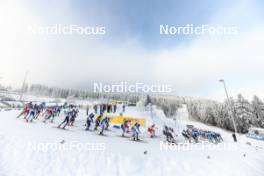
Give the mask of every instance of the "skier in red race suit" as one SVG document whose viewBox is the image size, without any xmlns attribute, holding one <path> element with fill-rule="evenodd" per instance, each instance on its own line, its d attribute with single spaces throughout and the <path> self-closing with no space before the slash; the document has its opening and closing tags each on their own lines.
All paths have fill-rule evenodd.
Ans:
<svg viewBox="0 0 264 176">
<path fill-rule="evenodd" d="M 150 126 L 147 130 L 150 135 L 151 138 L 155 137 L 155 124 L 154 124 Z"/>
</svg>

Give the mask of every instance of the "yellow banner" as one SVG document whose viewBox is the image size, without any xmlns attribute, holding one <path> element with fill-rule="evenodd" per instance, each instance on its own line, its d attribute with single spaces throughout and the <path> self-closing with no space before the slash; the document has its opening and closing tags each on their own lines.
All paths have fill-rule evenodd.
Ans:
<svg viewBox="0 0 264 176">
<path fill-rule="evenodd" d="M 124 116 L 113 116 L 111 117 L 110 118 L 110 123 L 115 124 L 121 124 L 126 120 L 128 120 L 131 125 L 132 123 L 132 125 L 136 123 L 136 122 L 140 124 L 141 126 L 145 126 L 145 119 L 143 118 L 139 118 Z"/>
<path fill-rule="evenodd" d="M 110 123 L 113 124 L 121 124 L 126 120 L 128 120 L 131 125 L 135 124 L 136 122 L 140 124 L 141 126 L 145 126 L 145 119 L 143 118 L 139 118 L 127 116 L 115 116 L 106 114 L 103 116 L 106 116 L 110 118 Z"/>
</svg>

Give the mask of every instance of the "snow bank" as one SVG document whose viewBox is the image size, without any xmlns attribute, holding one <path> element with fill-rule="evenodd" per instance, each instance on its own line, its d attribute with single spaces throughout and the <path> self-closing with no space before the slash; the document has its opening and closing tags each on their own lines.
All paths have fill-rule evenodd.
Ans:
<svg viewBox="0 0 264 176">
<path fill-rule="evenodd" d="M 163 137 L 154 139 L 146 138 L 144 143 L 131 141 L 127 138 L 117 137 L 122 133 L 118 130 L 113 129 L 107 132 L 107 137 L 98 135 L 94 132 L 88 132 L 84 130 L 85 110 L 81 110 L 75 127 L 69 127 L 69 130 L 60 130 L 53 127 L 63 119 L 63 115 L 55 120 L 55 124 L 44 124 L 40 120 L 33 123 L 25 123 L 23 119 L 16 119 L 15 117 L 20 111 L 0 111 L 0 176 L 29 176 L 33 175 L 44 176 L 48 175 L 53 176 L 82 176 L 87 175 L 92 176 L 111 175 L 115 176 L 122 175 L 130 176 L 139 175 L 149 175 L 156 176 L 167 175 L 190 176 L 188 175 L 203 176 L 207 175 L 214 176 L 263 176 L 264 172 L 264 144 L 247 138 L 244 136 L 238 136 L 239 142 L 235 144 L 231 142 L 232 140 L 230 133 L 220 129 L 199 123 L 186 120 L 181 121 L 185 123 L 191 123 L 203 128 L 207 128 L 221 133 L 224 139 L 226 145 L 231 145 L 231 148 L 221 150 L 217 149 L 212 150 L 208 149 L 197 149 L 204 146 L 212 147 L 216 144 L 194 144 L 194 148 L 190 151 L 191 144 L 187 143 L 169 150 L 161 149 L 160 141 L 164 141 Z M 90 144 L 104 144 L 104 150 L 95 151 L 73 148 L 65 150 L 60 149 L 36 150 L 31 144 L 57 144 L 61 146 L 70 144 L 75 141 L 81 145 Z M 149 113 L 140 111 L 136 109 L 128 109 L 128 113 L 133 113 L 139 116 Z M 159 114 L 159 110 L 155 110 L 157 118 L 164 120 Z M 144 154 L 145 150 L 148 153 Z"/>
</svg>

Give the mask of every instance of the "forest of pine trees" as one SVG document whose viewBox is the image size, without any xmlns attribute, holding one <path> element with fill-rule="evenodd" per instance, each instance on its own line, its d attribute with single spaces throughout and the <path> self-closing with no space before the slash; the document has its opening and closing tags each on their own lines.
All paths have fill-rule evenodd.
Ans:
<svg viewBox="0 0 264 176">
<path fill-rule="evenodd" d="M 143 96 L 144 95 L 136 94 L 116 93 L 95 93 L 91 91 L 80 90 L 70 89 L 52 87 L 44 86 L 46 85 L 37 84 L 33 84 L 29 86 L 26 86 L 26 88 L 24 92 L 35 95 L 48 96 L 48 97 L 59 98 L 67 99 L 68 98 L 87 99 L 110 99 L 126 101 L 133 103 L 137 103 Z"/>
<path fill-rule="evenodd" d="M 57 98 L 64 98 L 66 99 L 70 97 L 81 99 L 112 99 L 126 101 L 133 103 L 136 103 L 144 97 L 146 106 L 150 103 L 157 106 L 163 110 L 164 114 L 168 117 L 174 116 L 182 104 L 187 104 L 187 109 L 189 113 L 190 118 L 200 121 L 204 123 L 209 124 L 223 128 L 232 131 L 234 131 L 232 120 L 232 116 L 233 114 L 237 128 L 238 133 L 246 133 L 251 126 L 264 128 L 264 104 L 262 100 L 256 96 L 254 96 L 251 102 L 246 99 L 240 94 L 235 98 L 237 99 L 230 98 L 230 106 L 228 106 L 228 102 L 224 101 L 223 103 L 211 100 L 195 98 L 180 97 L 178 96 L 155 95 L 129 94 L 115 93 L 111 94 L 107 93 L 94 93 L 90 91 L 84 91 L 68 89 L 56 88 L 52 88 L 47 86 L 36 84 L 34 84 L 28 87 L 27 87 L 26 91 L 31 94 L 47 96 Z"/>
<path fill-rule="evenodd" d="M 256 96 L 254 96 L 252 101 L 250 102 L 244 98 L 240 93 L 235 100 L 231 98 L 230 103 L 231 111 L 227 101 L 220 103 L 215 101 L 205 100 L 195 100 L 187 102 L 187 106 L 190 117 L 196 120 L 209 124 L 223 128 L 229 130 L 234 131 L 232 120 L 232 115 L 233 115 L 237 129 L 238 133 L 246 133 L 250 127 L 257 127 L 264 128 L 264 103 Z"/>
</svg>

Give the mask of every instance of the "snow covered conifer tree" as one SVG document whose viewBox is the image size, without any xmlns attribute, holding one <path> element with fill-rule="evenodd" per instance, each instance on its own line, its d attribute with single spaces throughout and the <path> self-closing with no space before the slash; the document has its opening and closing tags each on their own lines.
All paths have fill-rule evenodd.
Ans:
<svg viewBox="0 0 264 176">
<path fill-rule="evenodd" d="M 260 127 L 264 128 L 264 103 L 256 96 L 254 96 L 252 102 L 251 101 L 254 116 L 252 117 L 254 118 L 252 123 L 255 125 L 253 126 Z"/>
<path fill-rule="evenodd" d="M 230 114 L 226 103 L 219 103 L 218 105 L 217 103 L 216 109 L 216 113 L 217 113 L 216 117 L 218 117 L 214 120 L 216 120 L 217 126 L 221 127 L 222 128 L 228 129 L 227 125 L 228 126 L 226 123 L 227 123 L 227 119 L 232 117 L 229 116 Z M 231 127 L 230 126 L 233 124 L 230 124 L 229 127 L 230 130 Z"/>
<path fill-rule="evenodd" d="M 152 103 L 152 101 L 149 95 L 148 94 L 145 100 L 144 105 L 146 106 L 150 103 Z"/>
<path fill-rule="evenodd" d="M 240 94 L 239 94 L 236 102 L 235 103 L 235 120 L 237 127 L 238 132 L 245 133 L 246 133 L 249 128 L 252 124 L 253 111 L 252 110 L 251 104 Z"/>
</svg>

